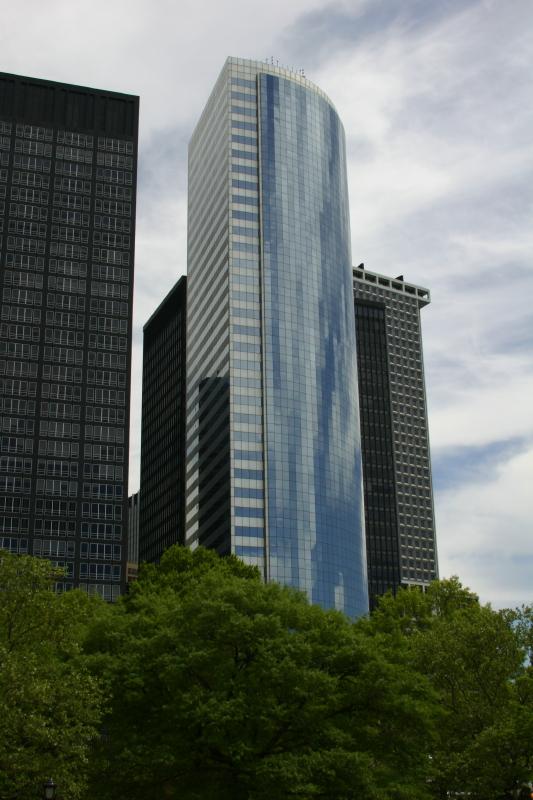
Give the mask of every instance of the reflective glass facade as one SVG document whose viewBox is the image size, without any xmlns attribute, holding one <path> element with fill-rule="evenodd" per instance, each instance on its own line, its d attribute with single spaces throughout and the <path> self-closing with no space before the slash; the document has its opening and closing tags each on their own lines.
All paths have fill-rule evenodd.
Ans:
<svg viewBox="0 0 533 800">
<path fill-rule="evenodd" d="M 265 437 L 267 545 L 270 578 L 307 589 L 312 600 L 325 606 L 342 608 L 350 613 L 361 613 L 366 607 L 365 553 L 362 539 L 361 458 L 359 436 L 348 207 L 343 130 L 336 112 L 323 96 L 280 76 L 260 75 L 259 80 L 260 113 L 264 379 L 264 433 Z"/>
<path fill-rule="evenodd" d="M 258 62 L 228 59 L 194 133 L 189 150 L 189 200 L 187 356 L 187 544 L 215 546 L 221 553 L 230 551 L 260 568 L 266 578 L 305 589 L 312 601 L 356 615 L 368 609 L 364 533 L 354 320 L 343 129 L 327 97 L 301 75 Z"/>
</svg>

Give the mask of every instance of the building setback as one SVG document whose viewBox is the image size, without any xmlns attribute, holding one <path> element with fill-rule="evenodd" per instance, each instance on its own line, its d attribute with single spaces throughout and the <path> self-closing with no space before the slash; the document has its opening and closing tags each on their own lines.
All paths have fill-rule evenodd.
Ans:
<svg viewBox="0 0 533 800">
<path fill-rule="evenodd" d="M 221 553 L 234 553 L 258 567 L 265 578 L 306 590 L 311 601 L 355 616 L 368 610 L 352 276 L 344 133 L 335 109 L 324 93 L 298 73 L 259 62 L 230 58 L 226 63 L 193 134 L 189 148 L 187 348 L 187 405 L 186 544 L 213 546 Z"/>
<path fill-rule="evenodd" d="M 182 276 L 144 326 L 141 455 L 141 495 L 139 521 L 139 561 L 158 562 L 165 549 L 176 543 L 184 544 L 185 482 L 185 358 L 186 336 L 186 278 Z"/>
<path fill-rule="evenodd" d="M 389 588 L 395 590 L 401 585 L 427 586 L 438 574 L 429 443 L 420 317 L 420 309 L 430 302 L 429 290 L 405 282 L 402 276 L 394 279 L 366 270 L 361 265 L 353 270 L 353 286 L 355 307 L 362 443 L 369 592 L 371 604 Z"/>
<path fill-rule="evenodd" d="M 60 588 L 79 587 L 110 600 L 117 598 L 125 584 L 130 372 L 138 112 L 138 97 L 0 73 L 0 280 L 1 284 L 0 337 L 0 546 L 12 551 L 46 557 L 67 571 Z"/>
</svg>

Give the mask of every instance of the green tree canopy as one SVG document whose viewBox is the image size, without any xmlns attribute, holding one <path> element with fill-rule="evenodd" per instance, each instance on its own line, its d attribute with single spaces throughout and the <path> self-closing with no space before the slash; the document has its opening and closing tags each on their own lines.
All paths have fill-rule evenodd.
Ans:
<svg viewBox="0 0 533 800">
<path fill-rule="evenodd" d="M 51 775 L 66 798 L 79 798 L 84 788 L 89 744 L 98 733 L 101 693 L 98 682 L 84 667 L 79 645 L 81 629 L 96 605 L 78 591 L 58 596 L 52 589 L 54 582 L 63 577 L 62 571 L 51 569 L 50 562 L 25 556 L 15 556 L 0 550 L 0 800 L 33 800 L 40 795 L 42 782 Z"/>
<path fill-rule="evenodd" d="M 99 673 L 107 682 L 115 700 L 105 723 L 108 736 L 95 764 L 97 780 L 108 798 L 214 798 L 218 800 L 246 798 L 414 798 L 427 797 L 425 776 L 432 725 L 431 691 L 427 682 L 410 668 L 401 652 L 401 642 L 391 654 L 343 615 L 311 606 L 303 594 L 276 584 L 263 584 L 256 571 L 232 557 L 220 560 L 213 552 L 173 548 L 164 555 L 160 567 L 147 568 L 130 595 L 120 606 L 112 624 L 94 626 L 89 646 Z"/>
<path fill-rule="evenodd" d="M 431 761 L 431 797 L 444 799 L 469 797 L 473 800 L 500 800 L 516 798 L 525 784 L 533 779 L 533 674 L 531 665 L 532 621 L 531 610 L 496 612 L 488 605 L 481 605 L 477 597 L 454 579 L 432 583 L 426 594 L 416 591 L 403 591 L 395 598 L 385 596 L 367 624 L 371 636 L 384 635 L 393 641 L 398 637 L 405 639 L 410 649 L 412 667 L 429 679 L 438 696 L 442 713 Z"/>
<path fill-rule="evenodd" d="M 276 584 L 263 584 L 257 571 L 233 557 L 220 559 L 213 551 L 170 548 L 159 566 L 146 566 L 129 594 L 111 606 L 74 591 L 60 596 L 51 590 L 60 573 L 43 560 L 0 554 L 0 800 L 28 800 L 39 796 L 41 781 L 51 775 L 60 787 L 62 800 L 100 797 L 104 800 L 255 800 L 288 798 L 342 800 L 519 800 L 533 776 L 533 611 L 494 611 L 455 579 L 434 583 L 426 593 L 411 589 L 383 598 L 373 615 L 353 622 L 339 613 L 310 605 L 303 594 Z"/>
</svg>

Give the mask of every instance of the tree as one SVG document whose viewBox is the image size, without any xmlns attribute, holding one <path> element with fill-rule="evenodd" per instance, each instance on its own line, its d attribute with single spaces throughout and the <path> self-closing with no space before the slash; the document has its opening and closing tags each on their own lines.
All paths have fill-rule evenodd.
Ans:
<svg viewBox="0 0 533 800">
<path fill-rule="evenodd" d="M 402 656 L 400 644 L 391 654 L 343 615 L 311 606 L 302 593 L 276 584 L 263 584 L 256 571 L 232 557 L 222 559 L 202 548 L 192 552 L 177 547 L 167 551 L 159 567 L 147 567 L 129 596 L 118 606 L 111 625 L 96 624 L 87 643 L 97 673 L 108 683 L 113 699 L 105 723 L 108 736 L 99 747 L 93 769 L 102 796 L 119 800 L 167 798 L 194 799 L 327 798 L 331 800 L 394 797 L 412 800 L 426 798 L 427 743 L 431 734 L 431 691 L 423 677 L 415 675 Z"/>
<path fill-rule="evenodd" d="M 0 550 L 0 800 L 32 800 L 40 794 L 42 781 L 52 774 L 64 797 L 79 798 L 84 787 L 89 745 L 97 735 L 100 713 L 101 691 L 96 680 L 84 667 L 79 645 L 82 627 L 97 605 L 79 592 L 58 595 L 53 590 L 53 584 L 64 575 L 62 571 L 53 569 L 47 561 L 24 556 L 14 556 Z"/>
<path fill-rule="evenodd" d="M 443 714 L 432 754 L 430 775 L 432 796 L 439 799 L 468 796 L 472 800 L 500 800 L 517 797 L 522 787 L 533 778 L 533 677 L 530 658 L 531 646 L 531 612 L 527 608 L 521 612 L 495 611 L 488 605 L 481 605 L 476 595 L 466 589 L 455 579 L 433 583 L 426 594 L 416 591 L 403 591 L 395 598 L 385 597 L 368 624 L 371 635 L 385 635 L 392 639 L 404 636 L 410 645 L 412 666 L 428 678 L 438 695 Z"/>
</svg>

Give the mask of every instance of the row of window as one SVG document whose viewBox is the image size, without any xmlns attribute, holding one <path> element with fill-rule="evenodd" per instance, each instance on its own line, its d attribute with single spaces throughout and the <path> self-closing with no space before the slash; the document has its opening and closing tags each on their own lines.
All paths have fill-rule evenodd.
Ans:
<svg viewBox="0 0 533 800">
<path fill-rule="evenodd" d="M 6 361 L 0 358 L 0 376 L 10 376 L 18 378 L 37 378 L 38 366 L 36 362 L 30 362 L 24 361 L 20 362 L 16 361 Z"/>
<path fill-rule="evenodd" d="M 52 199 L 54 207 L 52 211 L 52 222 L 65 222 L 69 224 L 88 225 L 91 206 L 91 197 L 59 192 L 54 192 Z M 47 206 L 49 202 L 49 190 L 31 186 L 20 186 L 16 185 L 11 188 L 11 200 L 24 202 L 25 205 L 10 203 L 9 212 L 11 216 L 19 216 L 31 219 L 45 220 L 49 209 L 27 204 L 38 204 Z M 127 219 L 117 219 L 108 215 L 131 217 L 131 202 L 95 198 L 95 212 L 94 223 L 95 227 L 114 229 L 129 233 L 131 222 Z M 0 196 L 6 197 L 6 187 L 0 187 Z"/>
<path fill-rule="evenodd" d="M 35 514 L 40 515 L 63 517 L 75 517 L 77 513 L 77 502 L 73 500 L 57 499 L 44 499 L 36 498 L 35 503 Z M 100 518 L 112 520 L 120 520 L 122 516 L 122 504 L 81 502 L 81 509 L 82 517 L 89 518 Z M 0 513 L 15 514 L 28 514 L 30 509 L 30 497 L 6 496 L 8 497 L 0 497 Z"/>
<path fill-rule="evenodd" d="M 54 129 L 46 127 L 21 123 L 17 123 L 15 129 L 15 136 L 42 142 L 54 142 Z M 94 137 L 89 134 L 64 130 L 57 130 L 56 135 L 57 144 L 68 145 L 78 148 L 94 148 Z M 133 142 L 109 137 L 98 137 L 97 142 L 97 149 L 133 155 Z M 0 132 L 8 135 L 12 134 L 12 124 L 8 122 L 0 122 Z M 58 145 L 57 150 L 63 149 L 66 153 L 68 147 L 60 148 Z"/>
<path fill-rule="evenodd" d="M 39 342 L 40 338 L 40 327 L 35 327 L 23 325 L 2 323 L 0 326 L 0 337 L 5 338 L 18 339 L 18 340 Z"/>
<path fill-rule="evenodd" d="M 129 186 L 133 185 L 132 159 L 124 156 L 110 156 L 106 158 L 104 154 L 100 161 L 102 166 L 96 166 L 96 180 Z M 78 154 L 83 161 L 59 160 L 54 160 L 54 171 L 57 176 L 65 176 L 69 179 L 88 179 L 84 182 L 89 184 L 93 174 L 93 168 L 91 163 L 87 163 L 87 157 L 92 161 L 92 153 L 84 156 L 79 151 Z M 46 153 L 47 157 L 42 157 L 38 155 L 24 155 L 16 152 L 13 158 L 13 167 L 17 170 L 31 171 L 50 174 L 52 166 L 51 152 Z M 0 161 L 5 168 L 9 165 L 9 153 L 3 151 Z M 109 166 L 103 165 L 107 161 L 111 162 Z M 124 168 L 114 168 L 112 161 L 115 165 Z M 46 144 L 42 149 L 46 151 Z M 38 146 L 32 149 L 39 150 Z M 59 186 L 56 181 L 55 186 Z"/>
<path fill-rule="evenodd" d="M 0 412 L 6 414 L 18 414 L 31 415 L 36 413 L 36 402 L 33 400 L 22 399 L 18 398 L 5 397 L 1 396 L 0 399 Z M 0 385 L 0 392 L 4 388 Z"/>
<path fill-rule="evenodd" d="M 120 541 L 122 537 L 122 527 L 119 523 L 96 522 L 82 522 L 80 528 L 82 538 L 99 539 L 105 541 Z M 76 536 L 76 524 L 75 520 L 53 519 L 38 519 L 33 520 L 34 532 L 36 536 Z M 14 517 L 0 516 L 0 531 L 6 533 L 29 534 L 29 519 L 18 516 Z M 27 552 L 26 549 L 19 552 Z"/>
<path fill-rule="evenodd" d="M 36 519 L 33 524 L 35 536 L 74 536 L 76 532 L 76 524 L 75 520 L 50 519 Z M 81 522 L 81 537 L 92 539 L 101 539 L 105 541 L 120 541 L 122 537 L 122 526 L 113 523 L 99 522 Z M 12 517 L 0 516 L 0 530 L 4 533 L 29 534 L 29 519 L 22 517 Z M 82 551 L 84 558 L 108 558 L 108 555 L 92 555 L 96 550 L 90 550 L 91 544 L 82 542 L 81 546 L 86 548 Z M 0 548 L 9 549 L 17 546 L 14 542 L 3 537 L 0 540 Z M 27 539 L 21 539 L 20 550 L 12 550 L 12 552 L 27 552 Z M 112 553 L 119 552 L 113 549 Z M 110 556 L 115 560 L 115 555 Z"/>
<path fill-rule="evenodd" d="M 63 159 L 71 161 L 76 161 L 89 164 L 92 164 L 93 160 L 93 154 L 92 150 L 73 146 L 63 146 L 57 145 L 55 154 L 57 159 Z"/>
<path fill-rule="evenodd" d="M 4 284 L 7 286 L 21 286 L 26 288 L 43 289 L 44 277 L 42 274 L 37 274 L 25 272 L 15 272 L 7 269 L 4 274 Z"/>
<path fill-rule="evenodd" d="M 5 476 L 0 476 L 0 492 L 16 494 L 30 494 L 31 490 L 31 479 L 29 478 L 21 477 L 13 475 L 9 475 Z"/>
<path fill-rule="evenodd" d="M 18 253 L 6 253 L 5 258 L 5 267 L 28 270 L 44 271 L 45 259 L 42 257 Z"/>
<path fill-rule="evenodd" d="M 56 460 L 38 459 L 37 464 L 37 475 L 52 476 L 64 478 L 78 478 L 78 463 L 64 460 Z M 123 466 L 106 465 L 84 462 L 83 467 L 83 478 L 123 481 Z M 32 473 L 32 459 L 19 457 L 3 456 L 0 459 L 0 472 L 6 472 L 11 475 L 18 473 Z"/>
<path fill-rule="evenodd" d="M 123 488 L 122 484 L 83 483 L 82 496 L 85 498 L 91 498 L 105 500 L 121 500 L 123 497 Z"/>
<path fill-rule="evenodd" d="M 7 238 L 7 249 L 25 253 L 44 255 L 46 250 L 46 244 L 44 240 L 39 240 L 21 237 L 9 236 Z"/>
<path fill-rule="evenodd" d="M 25 397 L 25 396 L 36 397 L 37 389 L 37 383 L 33 381 L 24 381 L 0 378 L 0 389 L 4 395 L 15 395 Z"/>
<path fill-rule="evenodd" d="M 12 217 L 19 217 L 23 219 L 41 221 L 46 222 L 48 217 L 48 209 L 37 205 L 23 204 L 11 202 L 9 206 L 9 215 Z M 0 210 L 3 214 L 4 209 L 0 208 Z"/>
<path fill-rule="evenodd" d="M 68 539 L 55 540 L 51 539 L 33 539 L 33 554 L 40 557 L 59 558 L 65 557 L 70 558 L 74 558 L 76 554 L 76 543 Z M 79 548 L 79 558 L 109 561 L 121 561 L 122 555 L 122 546 L 119 544 L 110 544 L 95 542 L 81 542 Z"/>
<path fill-rule="evenodd" d="M 46 242 L 42 239 L 29 238 L 25 236 L 7 236 L 7 248 L 21 253 L 44 256 L 46 249 Z M 50 255 L 68 259 L 87 260 L 88 256 L 88 248 L 82 244 L 53 241 L 50 244 Z M 94 247 L 92 253 L 93 260 L 102 263 L 123 266 L 130 266 L 130 252 L 113 249 Z M 36 223 L 30 223 L 22 222 L 15 225 L 34 226 L 40 228 L 47 227 Z M 76 238 L 82 241 L 84 232 L 72 229 Z M 124 245 L 124 240 L 129 237 L 122 237 L 123 242 L 122 246 L 129 246 L 129 242 Z M 38 235 L 31 230 L 30 235 Z M 116 236 L 113 234 L 107 234 L 104 236 Z M 37 234 L 44 236 L 45 232 Z M 102 238 L 105 234 L 99 234 Z"/>
<path fill-rule="evenodd" d="M 34 434 L 35 430 L 35 421 L 16 417 L 2 417 L 0 420 L 0 433 L 7 433 L 30 436 Z"/>
<path fill-rule="evenodd" d="M 43 494 L 76 495 L 78 491 L 78 481 L 63 480 L 67 478 L 78 478 L 78 463 L 61 460 L 48 460 L 40 459 L 37 463 L 37 475 L 54 476 L 47 480 L 37 479 L 36 492 Z M 7 476 L 0 476 L 0 491 L 25 494 L 31 491 L 31 478 L 21 477 L 15 473 L 32 473 L 32 459 L 19 457 L 3 456 L 0 459 L 0 473 L 7 472 Z M 117 481 L 123 481 L 123 466 L 106 465 L 84 462 L 83 467 L 83 478 Z M 121 496 L 122 490 L 121 486 L 110 489 L 110 484 L 102 484 L 88 483 L 83 485 L 83 492 L 88 495 L 99 494 L 109 494 L 117 497 Z"/>
<path fill-rule="evenodd" d="M 9 220 L 8 227 L 8 232 L 23 237 L 36 237 L 45 238 L 47 234 L 47 224 L 21 220 Z M 51 238 L 73 243 L 89 244 L 89 232 L 81 228 L 51 225 Z M 114 248 L 129 248 L 131 243 L 130 236 L 126 234 L 94 231 L 93 239 L 94 245 L 104 245 Z M 118 263 L 130 263 L 122 255 L 119 259 L 117 253 L 111 258 L 105 258 L 101 255 L 112 251 L 95 250 L 93 252 L 93 257 L 103 261 L 110 261 L 114 263 L 118 258 Z M 7 237 L 8 249 L 19 249 L 18 244 L 21 240 L 14 237 Z M 60 246 L 52 242 L 50 248 L 51 255 L 60 254 Z M 84 253 L 84 258 L 88 254 Z"/>
</svg>

